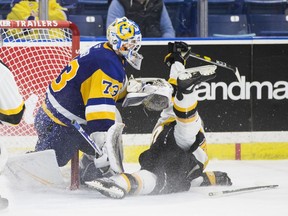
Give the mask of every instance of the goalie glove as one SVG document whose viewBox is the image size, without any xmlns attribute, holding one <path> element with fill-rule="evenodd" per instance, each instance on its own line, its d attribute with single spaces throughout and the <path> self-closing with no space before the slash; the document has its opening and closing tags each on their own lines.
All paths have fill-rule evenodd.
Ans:
<svg viewBox="0 0 288 216">
<path fill-rule="evenodd" d="M 169 106 L 171 101 L 172 96 L 173 88 L 165 79 L 157 78 L 135 78 L 131 75 L 127 88 L 128 93 L 122 105 L 123 107 L 143 105 L 147 109 L 151 111 L 161 111 Z"/>
<path fill-rule="evenodd" d="M 185 55 L 189 50 L 188 44 L 187 44 L 184 42 L 173 42 L 175 43 L 169 42 L 168 45 L 168 53 L 165 57 L 164 59 L 164 63 L 169 67 L 171 67 L 173 63 L 177 62 L 175 61 L 181 62 L 184 66 L 186 65 L 186 61 L 184 57 Z"/>
<path fill-rule="evenodd" d="M 202 176 L 203 177 L 203 181 L 200 186 L 220 185 L 225 186 L 223 185 L 228 185 L 228 186 L 232 185 L 232 184 L 231 180 L 227 174 L 227 173 L 219 171 L 214 171 L 212 172 L 204 172 Z"/>
</svg>

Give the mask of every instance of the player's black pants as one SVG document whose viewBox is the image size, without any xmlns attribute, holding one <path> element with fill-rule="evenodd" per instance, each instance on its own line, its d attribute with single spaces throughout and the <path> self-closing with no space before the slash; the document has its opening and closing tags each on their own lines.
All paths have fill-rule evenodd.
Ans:
<svg viewBox="0 0 288 216">
<path fill-rule="evenodd" d="M 174 123 L 169 125 L 165 127 L 158 137 L 155 143 L 151 145 L 150 149 L 147 150 L 140 155 L 139 160 L 142 169 L 148 170 L 153 173 L 157 176 L 157 183 L 156 187 L 152 193 L 155 194 L 160 194 L 180 192 L 189 190 L 191 178 L 190 171 L 197 165 L 197 161 L 192 153 L 199 145 L 199 141 L 204 139 L 204 136 L 201 132 L 201 137 L 198 133 L 198 138 L 191 148 L 187 151 L 182 150 L 176 143 L 173 133 L 174 133 Z M 203 167 L 200 163 L 201 169 L 197 171 L 196 175 L 201 175 Z M 195 174 L 193 178 L 196 178 Z"/>
</svg>

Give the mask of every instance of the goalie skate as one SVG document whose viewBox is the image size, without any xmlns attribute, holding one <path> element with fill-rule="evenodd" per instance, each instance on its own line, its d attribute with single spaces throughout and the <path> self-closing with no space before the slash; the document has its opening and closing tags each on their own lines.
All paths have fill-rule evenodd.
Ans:
<svg viewBox="0 0 288 216">
<path fill-rule="evenodd" d="M 88 187 L 92 188 L 96 190 L 105 196 L 108 197 L 115 199 L 120 199 L 124 198 L 126 194 L 125 190 L 116 184 L 115 183 L 114 181 L 108 178 L 103 178 L 101 179 L 97 179 L 92 181 L 86 182 L 84 183 L 89 186 Z"/>
</svg>

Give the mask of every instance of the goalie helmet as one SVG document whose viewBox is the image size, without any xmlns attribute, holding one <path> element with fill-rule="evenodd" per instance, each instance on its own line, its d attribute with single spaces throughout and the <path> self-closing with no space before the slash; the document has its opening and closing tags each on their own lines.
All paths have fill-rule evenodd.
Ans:
<svg viewBox="0 0 288 216">
<path fill-rule="evenodd" d="M 116 20 L 108 26 L 107 31 L 107 38 L 112 47 L 115 51 L 117 51 L 123 55 L 129 64 L 135 68 L 135 69 L 140 70 L 141 64 L 143 58 L 141 54 L 138 53 L 139 50 L 141 46 L 142 35 L 138 26 L 135 22 L 125 17 L 121 17 L 123 18 L 116 18 Z"/>
</svg>

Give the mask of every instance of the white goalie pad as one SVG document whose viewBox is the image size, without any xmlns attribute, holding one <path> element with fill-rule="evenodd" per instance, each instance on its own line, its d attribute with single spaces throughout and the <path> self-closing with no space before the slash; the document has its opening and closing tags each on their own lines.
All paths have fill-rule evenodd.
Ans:
<svg viewBox="0 0 288 216">
<path fill-rule="evenodd" d="M 3 146 L 5 145 L 0 144 L 0 175 L 2 172 L 3 171 L 8 159 L 8 154 L 5 147 Z"/>
<path fill-rule="evenodd" d="M 164 79 L 160 78 L 135 78 L 131 77 L 128 82 L 127 91 L 128 93 L 122 105 L 124 107 L 133 106 L 137 106 L 142 104 L 149 110 L 160 111 L 168 107 L 171 101 L 173 91 L 173 87 Z"/>
<path fill-rule="evenodd" d="M 22 155 L 13 156 L 8 158 L 6 169 L 4 171 L 5 175 L 7 175 L 8 179 L 14 182 L 15 180 L 16 185 L 35 186 L 64 187 L 64 182 L 62 174 L 56 160 L 56 156 L 54 150 L 47 150 L 45 151 L 35 152 L 29 153 Z"/>
<path fill-rule="evenodd" d="M 105 145 L 103 150 L 107 153 L 110 165 L 110 169 L 114 172 L 116 173 L 120 173 L 124 172 L 123 163 L 123 151 L 122 132 L 125 125 L 122 123 L 117 123 L 117 122 L 112 126 L 110 127 L 107 133 L 107 136 Z"/>
</svg>

